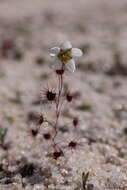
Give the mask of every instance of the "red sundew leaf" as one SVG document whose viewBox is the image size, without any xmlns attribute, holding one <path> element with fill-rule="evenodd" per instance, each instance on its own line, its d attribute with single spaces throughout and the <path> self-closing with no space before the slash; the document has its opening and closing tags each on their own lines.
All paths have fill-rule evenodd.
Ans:
<svg viewBox="0 0 127 190">
<path fill-rule="evenodd" d="M 69 102 L 71 102 L 73 98 L 73 94 L 72 94 L 68 92 L 66 96 L 66 100 Z"/>
<path fill-rule="evenodd" d="M 77 146 L 77 142 L 73 141 L 72 141 L 68 144 L 68 148 L 69 147 L 73 149 L 75 149 Z"/>
<path fill-rule="evenodd" d="M 51 134 L 50 133 L 47 133 L 43 134 L 44 139 L 46 140 L 50 140 L 51 138 Z"/>
<path fill-rule="evenodd" d="M 78 117 L 74 117 L 73 120 L 73 126 L 76 127 L 77 127 L 77 126 L 79 122 L 79 121 Z"/>
<path fill-rule="evenodd" d="M 61 151 L 55 151 L 53 154 L 53 157 L 56 161 L 59 157 L 63 156 L 63 152 Z"/>
<path fill-rule="evenodd" d="M 45 102 L 51 103 L 55 101 L 56 99 L 56 95 L 57 95 L 55 91 L 52 89 L 46 88 L 48 89 L 45 89 L 41 92 L 43 93 L 42 96 L 43 101 L 47 101 Z"/>
<path fill-rule="evenodd" d="M 36 129 L 31 129 L 31 133 L 33 137 L 36 137 L 38 133 L 38 130 Z"/>
<path fill-rule="evenodd" d="M 56 70 L 56 74 L 61 75 L 65 74 L 64 73 L 64 69 L 60 69 L 62 70 Z"/>
<path fill-rule="evenodd" d="M 44 119 L 43 115 L 40 115 L 38 121 L 37 120 L 37 125 L 41 125 L 44 121 Z"/>
</svg>

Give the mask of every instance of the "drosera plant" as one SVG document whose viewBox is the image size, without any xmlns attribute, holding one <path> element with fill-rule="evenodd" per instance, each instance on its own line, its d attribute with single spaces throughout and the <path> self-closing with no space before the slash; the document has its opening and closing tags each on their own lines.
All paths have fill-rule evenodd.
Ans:
<svg viewBox="0 0 127 190">
<path fill-rule="evenodd" d="M 75 97 L 75 93 L 72 93 L 69 89 L 63 88 L 66 86 L 64 80 L 65 82 L 66 73 L 72 73 L 76 70 L 75 57 L 79 57 L 83 55 L 83 51 L 77 48 L 73 48 L 70 42 L 71 41 L 66 41 L 59 47 L 54 47 L 50 49 L 50 55 L 53 59 L 53 63 L 51 64 L 51 68 L 54 72 L 57 79 L 58 84 L 56 88 L 49 88 L 49 87 L 43 90 L 42 91 L 42 101 L 41 106 L 46 106 L 42 104 L 50 104 L 50 107 L 53 106 L 53 113 L 55 113 L 55 115 L 53 121 L 49 121 L 51 120 L 45 116 L 46 115 L 42 113 L 39 118 L 37 122 L 37 127 L 36 129 L 32 129 L 32 136 L 36 137 L 41 129 L 41 128 L 45 127 L 44 123 L 48 123 L 50 129 L 51 126 L 51 130 L 44 132 L 43 133 L 43 139 L 47 141 L 51 141 L 51 143 L 53 150 L 52 154 L 50 153 L 55 160 L 56 160 L 61 157 L 64 156 L 64 151 L 61 145 L 57 142 L 57 138 L 60 132 L 60 125 L 59 123 L 61 118 L 62 112 L 64 108 L 63 107 L 64 102 L 66 102 L 66 104 L 70 104 L 73 100 Z M 74 140 L 75 141 L 72 140 L 68 143 L 67 147 L 75 149 L 78 143 Z M 78 123 L 79 122 L 78 117 L 75 116 L 71 122 L 75 128 L 77 127 Z"/>
</svg>

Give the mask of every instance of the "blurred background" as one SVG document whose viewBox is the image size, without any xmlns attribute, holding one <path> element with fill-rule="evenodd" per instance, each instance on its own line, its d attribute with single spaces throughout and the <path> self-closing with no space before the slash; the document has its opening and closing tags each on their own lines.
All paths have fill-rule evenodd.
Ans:
<svg viewBox="0 0 127 190">
<path fill-rule="evenodd" d="M 0 42 L 1 54 L 2 57 L 12 57 L 18 59 L 25 55 L 29 52 L 36 51 L 36 53 L 40 53 L 42 57 L 48 57 L 48 49 L 53 46 L 61 43 L 66 40 L 69 40 L 73 42 L 75 46 L 82 48 L 84 52 L 83 62 L 85 62 L 82 67 L 97 69 L 112 73 L 107 69 L 117 61 L 122 63 L 121 70 L 124 65 L 127 57 L 126 52 L 127 47 L 126 43 L 127 17 L 127 0 L 118 1 L 120 0 L 113 0 L 109 1 L 103 0 L 80 0 L 78 1 L 74 0 L 66 1 L 68 0 L 63 1 L 55 0 L 53 3 L 49 0 L 35 0 L 37 1 L 25 0 L 20 1 L 18 0 L 0 0 L 0 36 L 1 44 Z M 10 49 L 15 50 L 12 53 Z"/>
<path fill-rule="evenodd" d="M 127 0 L 31 0 L 0 0 L 0 142 L 2 142 L 1 129 L 8 129 L 6 141 L 12 146 L 7 148 L 7 155 L 4 146 L 0 150 L 0 162 L 6 163 L 9 160 L 13 167 L 14 161 L 26 156 L 31 160 L 44 163 L 45 157 L 41 148 L 37 145 L 44 141 L 41 136 L 39 141 L 35 142 L 28 133 L 29 129 L 37 119 L 37 112 L 40 112 L 40 94 L 42 89 L 49 84 L 55 82 L 55 75 L 50 67 L 52 60 L 49 55 L 49 50 L 51 47 L 58 46 L 62 43 L 67 40 L 71 41 L 73 47 L 81 48 L 84 54 L 76 63 L 77 71 L 72 75 L 67 75 L 65 79 L 65 83 L 70 85 L 70 90 L 76 92 L 78 96 L 77 100 L 63 113 L 62 117 L 67 121 L 77 115 L 83 121 L 79 127 L 79 129 L 85 141 L 85 148 L 82 154 L 80 147 L 78 153 L 68 158 L 73 158 L 70 162 L 69 167 L 74 168 L 75 172 L 83 170 L 87 171 L 90 167 L 97 182 L 100 175 L 100 181 L 104 182 L 102 189 L 118 189 L 126 178 L 120 174 L 117 176 L 114 175 L 119 171 L 123 172 L 126 176 L 127 172 L 124 168 L 120 170 L 117 166 L 122 168 L 122 163 L 126 163 L 127 157 L 126 139 L 123 133 L 127 134 L 126 116 L 127 110 L 127 15 Z M 68 129 L 62 128 L 62 132 L 68 135 L 65 141 L 75 136 Z M 112 180 L 108 187 L 107 180 L 111 175 L 113 180 L 119 185 L 114 188 Z M 82 176 L 72 172 L 73 178 Z M 109 161 L 113 168 L 106 168 Z M 108 159 L 109 153 L 114 156 Z M 16 169 L 19 162 L 15 161 Z M 121 159 L 115 162 L 113 158 Z M 53 162 L 47 162 L 52 167 Z M 87 155 L 88 157 L 88 163 L 85 161 Z M 28 183 L 33 184 L 32 180 Z M 118 182 L 119 175 L 121 177 Z"/>
</svg>

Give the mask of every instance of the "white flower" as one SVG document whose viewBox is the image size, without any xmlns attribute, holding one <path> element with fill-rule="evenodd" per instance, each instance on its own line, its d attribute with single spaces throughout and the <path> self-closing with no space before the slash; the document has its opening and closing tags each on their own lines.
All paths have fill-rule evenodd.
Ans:
<svg viewBox="0 0 127 190">
<path fill-rule="evenodd" d="M 63 43 L 61 47 L 54 47 L 50 49 L 50 56 L 54 57 L 55 59 L 53 65 L 52 63 L 52 68 L 55 70 L 60 70 L 62 69 L 67 70 L 71 72 L 74 72 L 75 70 L 75 60 L 72 58 L 77 57 L 79 57 L 83 55 L 83 53 L 80 49 L 76 48 L 72 48 L 72 46 L 70 42 L 71 41 L 67 41 Z"/>
</svg>

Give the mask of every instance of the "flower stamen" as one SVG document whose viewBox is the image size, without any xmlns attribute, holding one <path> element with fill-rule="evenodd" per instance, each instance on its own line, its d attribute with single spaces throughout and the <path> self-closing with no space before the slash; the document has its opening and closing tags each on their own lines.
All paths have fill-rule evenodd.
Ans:
<svg viewBox="0 0 127 190">
<path fill-rule="evenodd" d="M 71 49 L 62 50 L 62 48 L 57 56 L 61 61 L 61 62 L 65 64 L 70 60 L 72 59 L 71 53 Z"/>
</svg>

